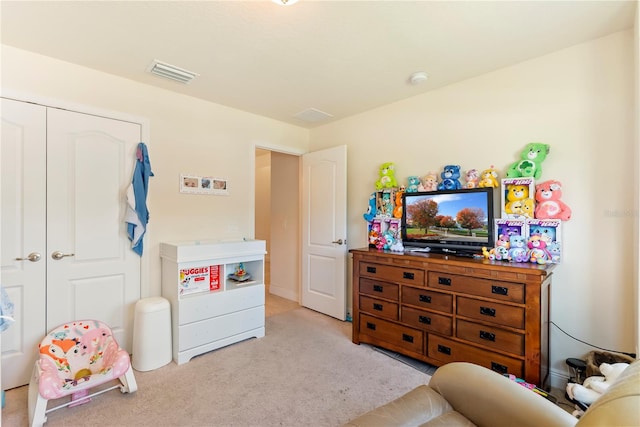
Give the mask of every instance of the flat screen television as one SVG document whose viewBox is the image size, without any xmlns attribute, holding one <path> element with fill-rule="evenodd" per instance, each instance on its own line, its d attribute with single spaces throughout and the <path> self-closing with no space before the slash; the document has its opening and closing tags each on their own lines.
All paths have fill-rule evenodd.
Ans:
<svg viewBox="0 0 640 427">
<path fill-rule="evenodd" d="M 405 192 L 402 197 L 402 208 L 401 230 L 403 243 L 406 251 L 427 251 L 465 256 L 482 253 L 482 247 L 492 248 L 494 244 L 494 188 L 476 188 L 474 189 L 444 190 L 429 192 Z"/>
</svg>

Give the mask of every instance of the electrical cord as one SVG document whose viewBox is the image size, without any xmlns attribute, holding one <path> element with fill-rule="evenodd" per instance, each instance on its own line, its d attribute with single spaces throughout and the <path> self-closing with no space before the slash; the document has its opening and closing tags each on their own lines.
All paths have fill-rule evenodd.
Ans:
<svg viewBox="0 0 640 427">
<path fill-rule="evenodd" d="M 592 347 L 605 351 L 622 354 L 626 355 L 635 359 L 636 357 L 636 353 L 631 353 L 614 350 L 612 350 L 597 346 L 577 338 L 568 333 L 558 326 L 555 322 L 551 321 L 550 323 L 560 330 L 563 333 L 573 339 L 577 341 Z"/>
</svg>

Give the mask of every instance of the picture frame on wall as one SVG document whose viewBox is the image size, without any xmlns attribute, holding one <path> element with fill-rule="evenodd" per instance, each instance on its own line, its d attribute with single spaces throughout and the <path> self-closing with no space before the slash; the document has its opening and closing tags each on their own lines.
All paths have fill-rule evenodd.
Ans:
<svg viewBox="0 0 640 427">
<path fill-rule="evenodd" d="M 180 174 L 180 192 L 183 193 L 197 194 L 214 195 L 229 195 L 228 183 L 227 179 L 208 176 L 200 176 L 192 174 Z"/>
</svg>

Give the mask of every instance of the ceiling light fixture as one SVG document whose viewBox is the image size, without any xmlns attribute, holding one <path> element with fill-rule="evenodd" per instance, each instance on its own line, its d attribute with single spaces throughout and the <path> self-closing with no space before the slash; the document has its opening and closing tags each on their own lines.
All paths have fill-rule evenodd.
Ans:
<svg viewBox="0 0 640 427">
<path fill-rule="evenodd" d="M 185 84 L 189 84 L 193 79 L 199 75 L 199 74 L 156 60 L 154 60 L 147 69 L 146 71 L 152 74 L 165 78 L 179 82 Z"/>
<path fill-rule="evenodd" d="M 299 0 L 271 0 L 275 3 L 279 5 L 288 6 L 292 5 L 298 1 Z"/>
<path fill-rule="evenodd" d="M 428 79 L 428 74 L 425 72 L 414 72 L 410 77 L 409 81 L 412 85 L 416 85 L 420 84 L 424 82 Z"/>
</svg>

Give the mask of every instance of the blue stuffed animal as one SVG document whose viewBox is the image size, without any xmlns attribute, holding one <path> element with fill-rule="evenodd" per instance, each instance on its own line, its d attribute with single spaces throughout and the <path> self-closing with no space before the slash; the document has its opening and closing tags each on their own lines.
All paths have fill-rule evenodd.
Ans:
<svg viewBox="0 0 640 427">
<path fill-rule="evenodd" d="M 460 176 L 460 165 L 446 165 L 441 175 L 442 181 L 438 185 L 438 190 L 442 190 L 461 189 L 462 186 L 459 180 Z"/>
<path fill-rule="evenodd" d="M 367 211 L 363 216 L 366 221 L 371 222 L 375 217 L 377 212 L 376 203 L 376 192 L 375 192 L 370 195 L 368 208 Z"/>
<path fill-rule="evenodd" d="M 527 247 L 527 243 L 524 237 L 518 234 L 512 234 L 509 237 L 510 246 L 509 244 L 509 259 L 514 262 L 528 262 L 529 260 Z"/>
<path fill-rule="evenodd" d="M 421 183 L 419 178 L 416 176 L 409 176 L 408 179 L 408 185 L 406 189 L 406 192 L 411 193 L 418 192 L 418 188 Z"/>
</svg>

